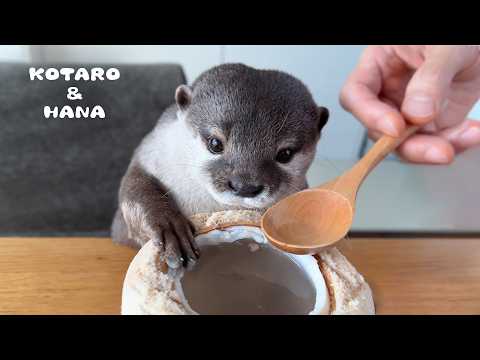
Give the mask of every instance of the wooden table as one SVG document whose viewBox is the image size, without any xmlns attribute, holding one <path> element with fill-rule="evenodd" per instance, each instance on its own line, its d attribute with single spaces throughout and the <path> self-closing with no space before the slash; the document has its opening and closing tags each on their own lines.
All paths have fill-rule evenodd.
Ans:
<svg viewBox="0 0 480 360">
<path fill-rule="evenodd" d="M 109 238 L 0 238 L 0 314 L 118 314 L 120 309 L 121 291 L 122 282 L 129 263 L 135 254 L 134 250 L 113 244 Z M 480 314 L 480 239 L 351 239 L 341 245 L 341 250 L 365 277 L 372 287 L 378 314 Z"/>
</svg>

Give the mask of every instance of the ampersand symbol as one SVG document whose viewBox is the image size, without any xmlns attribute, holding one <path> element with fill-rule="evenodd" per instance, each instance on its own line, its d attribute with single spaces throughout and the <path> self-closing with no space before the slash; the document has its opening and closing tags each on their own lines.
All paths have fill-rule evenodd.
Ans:
<svg viewBox="0 0 480 360">
<path fill-rule="evenodd" d="M 72 100 L 81 100 L 82 98 L 82 96 L 77 87 L 69 87 L 67 90 L 67 99 Z"/>
</svg>

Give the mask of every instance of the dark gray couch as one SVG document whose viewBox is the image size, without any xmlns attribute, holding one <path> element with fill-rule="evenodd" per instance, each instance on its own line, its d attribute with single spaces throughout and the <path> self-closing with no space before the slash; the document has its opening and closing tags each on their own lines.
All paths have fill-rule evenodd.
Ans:
<svg viewBox="0 0 480 360">
<path fill-rule="evenodd" d="M 96 82 L 55 80 L 30 81 L 28 71 L 29 66 L 62 68 L 59 64 L 52 65 L 10 64 L 0 64 L 0 235 L 74 236 L 108 235 L 110 223 L 116 206 L 119 183 L 134 149 L 144 136 L 153 126 L 164 109 L 173 102 L 175 88 L 186 81 L 181 67 L 173 64 L 141 65 L 97 65 L 105 69 L 114 66 L 121 71 L 120 80 Z M 102 105 L 106 114 L 106 119 L 45 119 L 42 108 L 46 105 L 72 105 L 93 106 L 97 104 Z M 84 100 L 72 101 L 66 98 L 68 86 L 78 86 Z M 84 67 L 88 69 L 95 66 L 68 64 L 68 68 Z"/>
</svg>

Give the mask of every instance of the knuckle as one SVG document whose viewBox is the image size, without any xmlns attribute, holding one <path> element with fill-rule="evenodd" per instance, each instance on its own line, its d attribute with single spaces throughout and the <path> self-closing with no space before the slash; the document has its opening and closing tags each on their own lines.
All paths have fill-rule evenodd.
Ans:
<svg viewBox="0 0 480 360">
<path fill-rule="evenodd" d="M 351 86 L 349 82 L 347 82 L 343 87 L 340 92 L 339 98 L 339 102 L 343 109 L 349 111 L 351 110 L 349 97 L 350 97 L 351 90 Z"/>
</svg>

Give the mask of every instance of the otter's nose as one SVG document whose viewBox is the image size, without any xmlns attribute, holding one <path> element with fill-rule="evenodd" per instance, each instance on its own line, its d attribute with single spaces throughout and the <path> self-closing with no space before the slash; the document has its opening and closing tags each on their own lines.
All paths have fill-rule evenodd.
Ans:
<svg viewBox="0 0 480 360">
<path fill-rule="evenodd" d="M 264 185 L 259 185 L 247 183 L 243 181 L 239 178 L 233 178 L 226 183 L 230 189 L 235 195 L 243 197 L 254 197 L 260 194 L 264 189 Z"/>
</svg>

